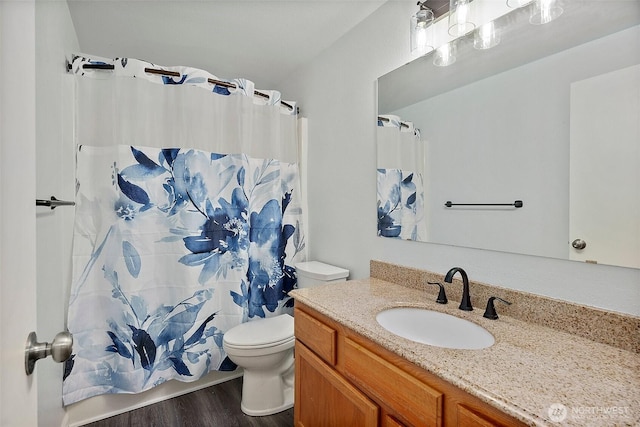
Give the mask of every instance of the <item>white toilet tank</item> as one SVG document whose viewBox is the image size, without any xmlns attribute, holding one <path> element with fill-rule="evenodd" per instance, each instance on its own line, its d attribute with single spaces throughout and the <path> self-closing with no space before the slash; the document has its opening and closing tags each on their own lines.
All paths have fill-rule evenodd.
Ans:
<svg viewBox="0 0 640 427">
<path fill-rule="evenodd" d="M 297 280 L 298 288 L 305 288 L 327 283 L 346 280 L 349 274 L 349 270 L 316 261 L 309 261 L 295 264 L 297 275 Z"/>
</svg>

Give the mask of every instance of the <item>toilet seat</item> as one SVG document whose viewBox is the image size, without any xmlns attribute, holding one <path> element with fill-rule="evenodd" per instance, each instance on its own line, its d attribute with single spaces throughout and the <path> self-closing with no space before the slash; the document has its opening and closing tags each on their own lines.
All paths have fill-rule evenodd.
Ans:
<svg viewBox="0 0 640 427">
<path fill-rule="evenodd" d="M 257 349 L 286 346 L 291 345 L 295 341 L 294 334 L 294 324 L 293 317 L 287 314 L 283 314 L 274 317 L 256 320 L 243 323 L 232 328 L 224 334 L 223 342 L 226 347 L 238 349 Z"/>
</svg>

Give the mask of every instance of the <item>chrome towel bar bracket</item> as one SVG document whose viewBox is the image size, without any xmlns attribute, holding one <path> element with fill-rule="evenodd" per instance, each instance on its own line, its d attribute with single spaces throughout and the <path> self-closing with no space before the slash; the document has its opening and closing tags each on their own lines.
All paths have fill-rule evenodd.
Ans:
<svg viewBox="0 0 640 427">
<path fill-rule="evenodd" d="M 47 206 L 51 208 L 51 209 L 55 209 L 58 206 L 75 206 L 75 202 L 71 201 L 67 201 L 59 200 L 56 197 L 52 196 L 49 200 L 43 199 L 36 199 L 36 206 Z"/>
</svg>

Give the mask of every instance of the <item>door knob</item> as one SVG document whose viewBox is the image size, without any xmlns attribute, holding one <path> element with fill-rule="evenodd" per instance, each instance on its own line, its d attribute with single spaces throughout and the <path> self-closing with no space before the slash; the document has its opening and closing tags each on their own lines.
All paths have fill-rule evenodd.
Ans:
<svg viewBox="0 0 640 427">
<path fill-rule="evenodd" d="M 44 343 L 37 342 L 37 337 L 35 332 L 31 332 L 28 337 L 25 348 L 25 366 L 26 374 L 29 375 L 33 373 L 36 361 L 51 355 L 54 361 L 60 363 L 66 361 L 70 356 L 72 352 L 73 340 L 73 335 L 65 331 L 57 334 L 51 343 L 42 342 Z"/>
<path fill-rule="evenodd" d="M 587 244 L 586 243 L 584 240 L 580 239 L 575 239 L 572 243 L 572 247 L 578 250 L 581 250 L 585 248 Z"/>
</svg>

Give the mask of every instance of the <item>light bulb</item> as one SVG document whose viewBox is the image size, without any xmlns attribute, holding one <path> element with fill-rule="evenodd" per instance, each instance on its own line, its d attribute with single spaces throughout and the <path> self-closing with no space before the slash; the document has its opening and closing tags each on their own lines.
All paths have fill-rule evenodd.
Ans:
<svg viewBox="0 0 640 427">
<path fill-rule="evenodd" d="M 429 9 L 419 10 L 411 19 L 411 52 L 418 55 L 423 55 L 433 50 L 432 35 L 433 12 Z"/>
<path fill-rule="evenodd" d="M 452 65 L 456 60 L 455 51 L 455 47 L 451 42 L 440 47 L 436 50 L 433 62 L 434 65 L 442 67 Z"/>
<path fill-rule="evenodd" d="M 424 51 L 426 47 L 427 43 L 427 39 L 426 28 L 423 26 L 418 26 L 416 30 L 416 46 L 420 51 Z"/>
<path fill-rule="evenodd" d="M 458 7 L 457 12 L 457 24 L 461 26 L 464 26 L 466 22 L 468 13 L 468 4 L 464 3 Z"/>
<path fill-rule="evenodd" d="M 534 5 L 530 19 L 530 23 L 537 25 L 545 24 L 550 22 L 554 20 L 560 16 L 563 12 L 563 8 L 559 4 L 558 0 L 535 0 Z"/>
<path fill-rule="evenodd" d="M 474 36 L 474 48 L 481 50 L 489 49 L 496 46 L 500 43 L 500 35 L 496 29 L 493 20 L 479 27 L 477 31 Z"/>
<path fill-rule="evenodd" d="M 455 37 L 459 37 L 470 32 L 475 28 L 475 24 L 473 23 L 471 6 L 472 7 L 470 0 L 450 0 L 449 19 L 449 34 Z"/>
</svg>

